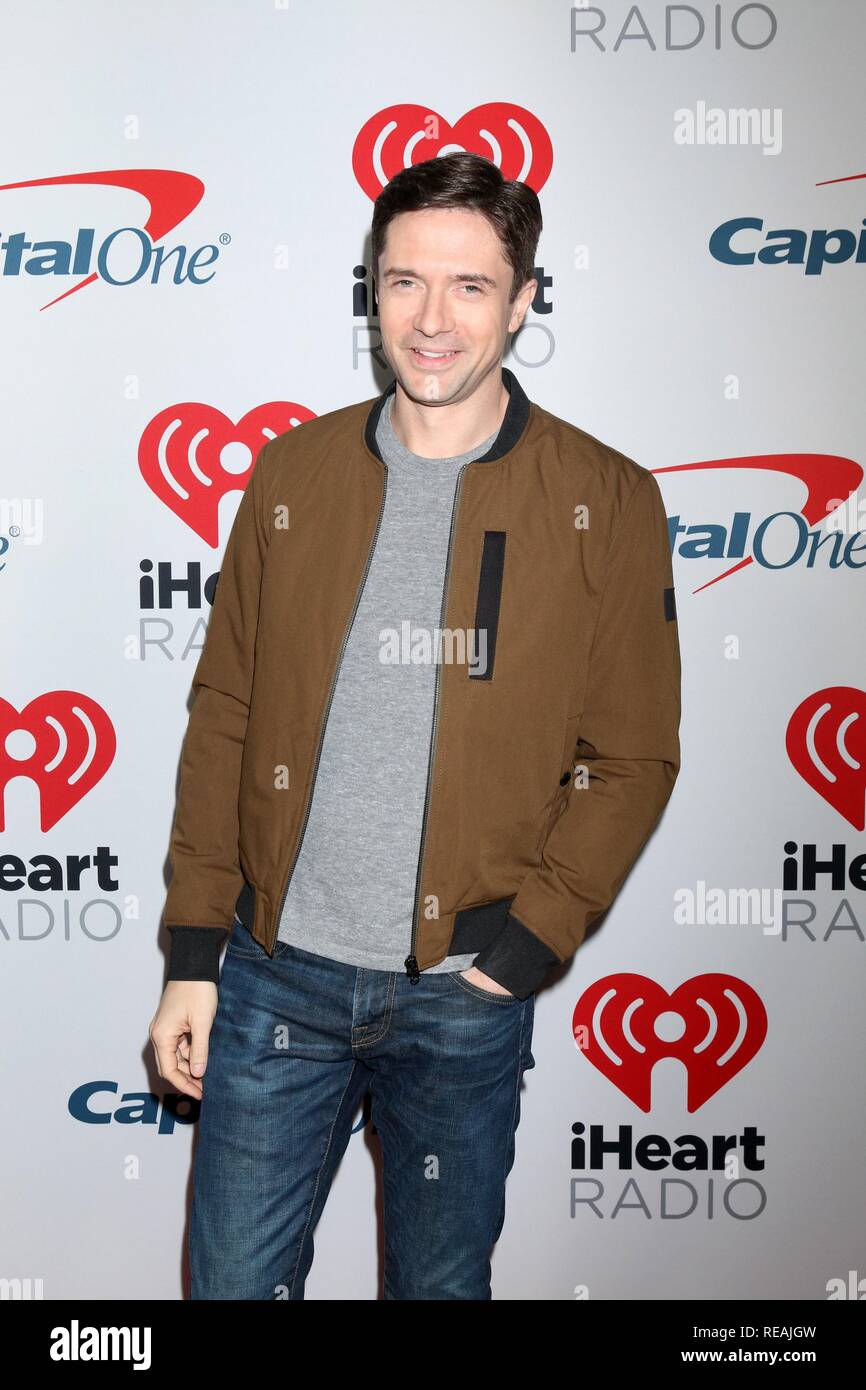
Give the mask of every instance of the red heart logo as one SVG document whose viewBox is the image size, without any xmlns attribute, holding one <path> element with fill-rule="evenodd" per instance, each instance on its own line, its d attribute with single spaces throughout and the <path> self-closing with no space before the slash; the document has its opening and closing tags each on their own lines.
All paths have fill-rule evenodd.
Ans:
<svg viewBox="0 0 866 1390">
<path fill-rule="evenodd" d="M 315 417 L 313 412 L 303 406 L 286 401 L 266 403 L 248 412 L 235 424 L 223 412 L 202 403 L 185 402 L 162 410 L 146 427 L 139 442 L 138 459 L 140 471 L 150 490 L 208 545 L 215 549 L 219 543 L 219 504 L 225 493 L 245 489 L 261 446 L 271 438 Z"/>
<path fill-rule="evenodd" d="M 789 721 L 786 732 L 786 750 L 792 764 L 801 777 L 859 832 L 866 828 L 866 693 L 854 687 L 838 686 L 822 689 L 809 696 L 796 708 Z"/>
<path fill-rule="evenodd" d="M 525 108 L 506 102 L 493 102 L 479 106 L 468 112 L 453 125 L 429 108 L 413 104 L 398 104 L 379 111 L 366 122 L 357 135 L 352 152 L 352 168 L 358 184 L 371 200 L 375 200 L 382 189 L 399 171 L 456 148 L 479 154 L 495 163 L 506 180 L 520 179 L 538 193 L 546 182 L 552 169 L 553 149 L 548 132 L 540 120 Z"/>
<path fill-rule="evenodd" d="M 92 789 L 110 767 L 116 753 L 116 738 L 113 725 L 104 709 L 90 697 L 68 690 L 54 690 L 38 696 L 20 711 L 0 697 L 0 831 L 5 831 L 5 789 L 13 777 L 27 776 L 39 787 L 41 831 L 47 832 Z M 10 735 L 17 735 L 11 746 L 21 742 L 21 730 L 32 736 L 33 748 L 23 756 L 16 757 L 9 749 Z"/>
<path fill-rule="evenodd" d="M 670 994 L 650 978 L 629 972 L 607 976 L 591 985 L 580 998 L 573 1013 L 573 1032 L 576 1043 L 587 1059 L 644 1112 L 650 1112 L 652 1069 L 661 1057 L 675 1057 L 682 1061 L 687 1073 L 687 1109 L 691 1114 L 748 1064 L 763 1044 L 767 1030 L 767 1013 L 757 992 L 737 976 L 710 973 L 691 978 Z M 657 1023 L 663 1015 L 671 1015 L 664 1021 L 662 1037 Z"/>
</svg>

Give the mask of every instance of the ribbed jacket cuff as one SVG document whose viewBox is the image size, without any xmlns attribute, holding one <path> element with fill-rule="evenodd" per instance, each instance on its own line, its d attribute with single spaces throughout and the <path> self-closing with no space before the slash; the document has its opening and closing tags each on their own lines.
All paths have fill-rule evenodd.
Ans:
<svg viewBox="0 0 866 1390">
<path fill-rule="evenodd" d="M 522 1000 L 534 992 L 552 967 L 559 963 L 559 957 L 510 912 L 502 932 L 475 957 L 473 965 Z"/>
<path fill-rule="evenodd" d="M 166 926 L 170 933 L 171 944 L 167 980 L 207 980 L 219 984 L 219 967 L 221 950 L 229 929 L 218 927 Z"/>
</svg>

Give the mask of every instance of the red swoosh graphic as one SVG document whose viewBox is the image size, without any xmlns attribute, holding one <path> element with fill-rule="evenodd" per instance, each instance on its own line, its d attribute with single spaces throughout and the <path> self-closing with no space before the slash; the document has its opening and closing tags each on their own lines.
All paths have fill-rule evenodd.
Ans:
<svg viewBox="0 0 866 1390">
<path fill-rule="evenodd" d="M 150 212 L 142 228 L 156 244 L 166 233 L 172 230 L 198 205 L 204 193 L 204 183 L 193 175 L 175 170 L 142 169 L 105 171 L 65 175 L 0 185 L 0 192 L 19 188 L 90 184 L 116 186 L 137 192 L 148 201 Z M 95 272 L 41 308 L 50 307 L 99 278 Z"/>
<path fill-rule="evenodd" d="M 678 465 L 672 465 L 651 470 L 654 474 L 675 473 L 704 469 L 753 469 L 774 471 L 798 478 L 807 489 L 807 495 L 800 513 L 811 527 L 828 516 L 833 509 L 828 505 L 832 500 L 838 507 L 840 498 L 846 500 L 857 488 L 863 477 L 863 469 L 855 460 L 842 456 L 797 453 L 702 461 Z M 753 562 L 753 556 L 747 556 L 740 560 L 726 571 L 692 591 L 698 593 Z"/>
<path fill-rule="evenodd" d="M 854 180 L 866 178 L 866 173 L 862 173 L 852 175 L 844 176 L 834 179 L 830 179 L 817 182 L 815 186 L 822 186 Z"/>
</svg>

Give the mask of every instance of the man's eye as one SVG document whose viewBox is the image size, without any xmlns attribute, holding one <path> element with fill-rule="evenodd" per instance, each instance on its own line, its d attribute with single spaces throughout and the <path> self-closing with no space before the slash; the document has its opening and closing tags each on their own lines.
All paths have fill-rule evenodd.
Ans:
<svg viewBox="0 0 866 1390">
<path fill-rule="evenodd" d="M 463 287 L 469 290 L 474 290 L 479 294 L 482 292 L 480 286 L 472 284 L 468 284 Z"/>
</svg>

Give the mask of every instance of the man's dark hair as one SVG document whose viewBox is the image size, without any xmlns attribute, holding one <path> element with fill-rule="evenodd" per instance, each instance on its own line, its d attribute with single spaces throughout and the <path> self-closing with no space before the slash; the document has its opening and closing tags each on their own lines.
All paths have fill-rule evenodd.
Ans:
<svg viewBox="0 0 866 1390">
<path fill-rule="evenodd" d="M 527 184 L 516 180 L 506 181 L 494 162 L 474 153 L 457 151 L 440 157 L 434 157 L 403 169 L 382 189 L 375 202 L 372 223 L 373 279 L 378 280 L 379 259 L 384 250 L 388 223 L 398 214 L 433 207 L 455 207 L 478 211 L 488 218 L 499 237 L 505 256 L 513 272 L 509 302 L 513 302 L 522 286 L 533 276 L 537 247 L 542 227 L 541 207 L 537 195 Z"/>
</svg>

